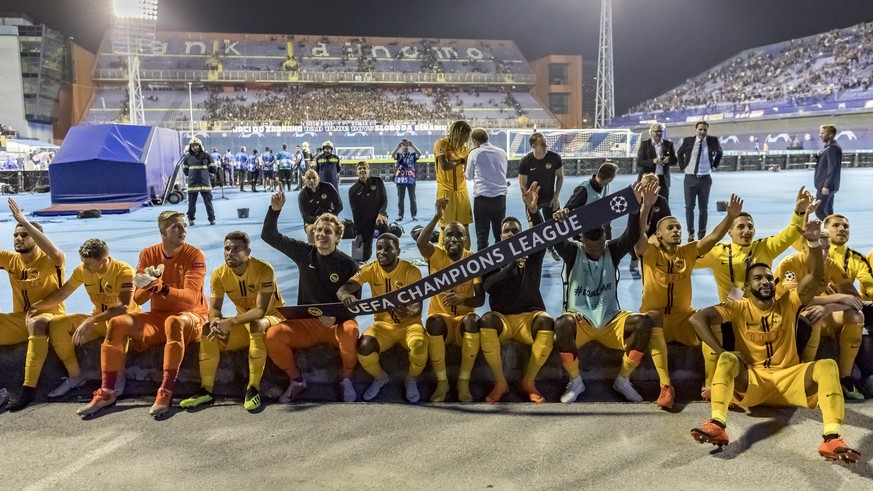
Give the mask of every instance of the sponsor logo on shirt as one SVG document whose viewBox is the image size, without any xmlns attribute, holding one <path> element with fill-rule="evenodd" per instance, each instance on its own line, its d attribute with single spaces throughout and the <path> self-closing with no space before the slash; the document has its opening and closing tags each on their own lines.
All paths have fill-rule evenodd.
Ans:
<svg viewBox="0 0 873 491">
<path fill-rule="evenodd" d="M 205 268 L 206 266 L 204 262 L 197 262 L 193 263 L 193 268 Z"/>
</svg>

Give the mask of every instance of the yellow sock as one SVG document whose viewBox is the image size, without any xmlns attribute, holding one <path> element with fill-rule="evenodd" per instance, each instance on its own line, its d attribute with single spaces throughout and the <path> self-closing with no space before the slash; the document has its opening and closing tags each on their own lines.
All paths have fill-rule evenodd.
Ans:
<svg viewBox="0 0 873 491">
<path fill-rule="evenodd" d="M 480 349 L 480 333 L 469 333 L 465 332 L 463 335 L 461 350 L 461 359 L 458 378 L 462 380 L 469 380 L 478 354 Z"/>
<path fill-rule="evenodd" d="M 839 336 L 839 343 L 840 347 L 838 359 L 839 372 L 840 378 L 850 376 L 862 341 L 863 329 L 863 323 L 846 323 L 842 329 Z"/>
<path fill-rule="evenodd" d="M 495 381 L 505 381 L 505 377 L 502 364 L 502 355 L 500 341 L 496 330 L 492 329 L 482 329 L 480 333 L 481 349 L 484 357 L 492 372 Z"/>
<path fill-rule="evenodd" d="M 531 348 L 531 355 L 522 381 L 534 381 L 538 372 L 546 362 L 553 348 L 554 336 L 554 331 L 540 330 L 537 333 Z"/>
<path fill-rule="evenodd" d="M 736 356 L 728 352 L 723 352 L 717 359 L 717 363 L 711 383 L 711 409 L 712 419 L 718 421 L 723 424 L 726 424 L 726 416 L 729 405 L 733 396 L 735 379 L 739 374 L 739 361 Z"/>
<path fill-rule="evenodd" d="M 77 378 L 81 373 L 80 367 L 75 353 L 75 349 L 71 334 L 66 330 L 66 326 L 60 326 L 57 322 L 53 323 L 49 322 L 49 340 L 53 349 L 64 365 L 70 378 Z"/>
<path fill-rule="evenodd" d="M 814 361 L 816 357 L 819 348 L 822 328 L 822 323 L 818 323 L 812 326 L 810 337 L 800 356 L 801 360 L 800 361 L 804 363 Z"/>
<path fill-rule="evenodd" d="M 28 338 L 28 343 L 25 366 L 24 386 L 34 388 L 36 387 L 48 352 L 48 336 L 39 336 L 33 335 Z"/>
<path fill-rule="evenodd" d="M 383 371 L 379 363 L 379 353 L 373 353 L 369 355 L 364 355 L 358 354 L 358 359 L 361 366 L 365 371 L 373 377 L 376 378 L 382 375 Z"/>
<path fill-rule="evenodd" d="M 407 343 L 409 348 L 409 355 L 408 353 L 409 364 L 408 377 L 418 377 L 423 371 L 427 363 L 428 353 L 427 338 L 423 336 L 415 336 L 408 339 Z"/>
<path fill-rule="evenodd" d="M 822 413 L 824 428 L 823 435 L 840 434 L 842 421 L 844 420 L 845 408 L 845 402 L 839 379 L 839 373 L 837 365 L 832 359 L 825 359 L 814 362 L 812 377 L 818 386 L 818 403 Z"/>
<path fill-rule="evenodd" d="M 580 377 L 579 361 L 575 353 L 560 352 L 559 355 L 561 359 L 563 368 L 566 370 L 571 380 L 576 379 Z"/>
<path fill-rule="evenodd" d="M 447 380 L 445 356 L 446 349 L 445 346 L 445 341 L 441 335 L 434 336 L 428 335 L 428 351 L 431 363 L 437 379 L 439 381 Z"/>
<path fill-rule="evenodd" d="M 656 327 L 651 330 L 649 347 L 653 363 L 659 378 L 659 382 L 661 386 L 667 386 L 671 385 L 671 381 L 668 366 L 668 349 L 663 330 L 663 328 Z"/>
<path fill-rule="evenodd" d="M 205 336 L 200 339 L 199 367 L 201 382 L 201 387 L 212 393 L 214 386 L 215 378 L 220 359 L 220 345 L 218 340 L 211 340 Z"/>
<path fill-rule="evenodd" d="M 250 335 L 248 363 L 249 367 L 249 381 L 248 385 L 259 390 L 261 379 L 263 375 L 266 363 L 266 352 L 265 337 L 264 333 L 251 333 Z"/>
<path fill-rule="evenodd" d="M 621 367 L 619 372 L 619 376 L 627 379 L 640 364 L 642 357 L 642 352 L 635 350 L 631 350 L 623 355 Z"/>
<path fill-rule="evenodd" d="M 718 357 L 712 349 L 704 343 L 701 344 L 705 367 L 705 382 L 704 387 L 711 387 L 712 385 L 713 375 L 716 368 Z M 721 326 L 719 323 L 719 325 L 711 326 L 713 333 L 718 341 L 721 343 L 723 342 Z"/>
</svg>

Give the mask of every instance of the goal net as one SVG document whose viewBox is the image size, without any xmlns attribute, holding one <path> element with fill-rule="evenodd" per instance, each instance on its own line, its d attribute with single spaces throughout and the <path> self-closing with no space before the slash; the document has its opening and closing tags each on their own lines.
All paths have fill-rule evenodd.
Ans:
<svg viewBox="0 0 873 491">
<path fill-rule="evenodd" d="M 611 158 L 630 157 L 635 154 L 633 148 L 638 139 L 632 131 L 625 129 L 606 130 L 602 129 L 568 129 L 566 130 L 538 130 L 545 138 L 548 149 L 564 157 L 573 158 Z M 506 150 L 509 159 L 520 158 L 528 154 L 531 150 L 529 138 L 535 131 L 527 129 L 508 129 L 507 133 Z"/>
</svg>

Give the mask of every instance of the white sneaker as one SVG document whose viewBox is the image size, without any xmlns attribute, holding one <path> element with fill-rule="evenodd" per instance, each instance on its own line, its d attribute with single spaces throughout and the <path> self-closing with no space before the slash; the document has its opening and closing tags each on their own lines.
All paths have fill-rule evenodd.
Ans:
<svg viewBox="0 0 873 491">
<path fill-rule="evenodd" d="M 278 401 L 281 403 L 289 403 L 293 401 L 296 397 L 306 389 L 307 385 L 305 379 L 299 382 L 292 380 L 289 385 L 287 389 L 279 399 Z"/>
<path fill-rule="evenodd" d="M 71 390 L 81 387 L 85 384 L 86 380 L 84 376 L 80 374 L 78 377 L 70 377 L 64 378 L 64 381 L 56 388 L 48 394 L 48 398 L 54 398 L 62 396 L 66 394 Z"/>
<path fill-rule="evenodd" d="M 413 404 L 419 402 L 420 398 L 420 394 L 417 385 L 417 379 L 410 377 L 408 377 L 405 382 L 406 397 L 409 402 Z"/>
<path fill-rule="evenodd" d="M 643 399 L 626 377 L 619 376 L 614 380 L 613 388 L 620 393 L 630 402 L 642 402 Z"/>
<path fill-rule="evenodd" d="M 571 403 L 576 401 L 579 396 L 585 391 L 585 386 L 581 376 L 571 380 L 567 385 L 565 393 L 561 397 L 561 402 L 567 404 Z"/>
<path fill-rule="evenodd" d="M 365 391 L 362 398 L 366 401 L 370 401 L 376 397 L 384 386 L 388 383 L 389 379 L 387 373 L 383 372 L 379 377 L 375 378 L 368 388 Z"/>
<path fill-rule="evenodd" d="M 123 373 L 119 373 L 116 381 L 114 394 L 116 398 L 120 398 L 124 393 L 126 385 L 126 378 Z"/>
<path fill-rule="evenodd" d="M 342 398 L 344 402 L 349 403 L 357 401 L 357 395 L 353 385 L 350 379 L 344 378 L 341 382 Z"/>
</svg>

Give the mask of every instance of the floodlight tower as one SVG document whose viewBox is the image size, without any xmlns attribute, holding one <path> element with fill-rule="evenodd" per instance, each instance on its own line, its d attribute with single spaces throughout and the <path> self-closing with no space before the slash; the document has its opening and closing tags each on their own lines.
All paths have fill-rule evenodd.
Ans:
<svg viewBox="0 0 873 491">
<path fill-rule="evenodd" d="M 159 0 L 113 0 L 115 15 L 113 19 L 111 31 L 112 52 L 117 55 L 127 56 L 128 68 L 129 120 L 131 124 L 145 124 L 143 97 L 140 79 L 140 56 L 150 56 L 154 55 L 157 13 Z"/>
<path fill-rule="evenodd" d="M 612 19 L 612 0 L 602 0 L 601 5 L 600 30 L 597 72 L 595 115 L 594 128 L 604 128 L 614 118 L 614 89 L 613 66 Z"/>
</svg>

